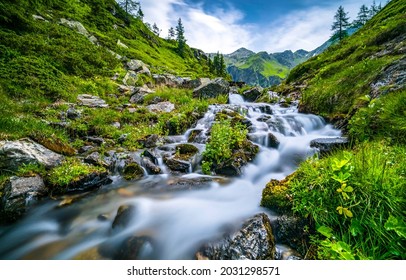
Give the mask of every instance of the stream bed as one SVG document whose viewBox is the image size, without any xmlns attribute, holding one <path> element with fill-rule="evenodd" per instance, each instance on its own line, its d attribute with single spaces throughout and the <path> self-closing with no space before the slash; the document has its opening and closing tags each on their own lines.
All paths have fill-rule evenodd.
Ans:
<svg viewBox="0 0 406 280">
<path fill-rule="evenodd" d="M 9 227 L 0 228 L 0 259 L 111 259 L 123 241 L 134 235 L 145 237 L 138 255 L 139 259 L 193 259 L 198 248 L 205 242 L 220 237 L 226 230 L 240 224 L 244 220 L 258 213 L 265 212 L 272 218 L 274 213 L 259 206 L 263 188 L 272 179 L 282 179 L 294 172 L 299 163 L 316 152 L 309 144 L 313 139 L 320 138 L 339 137 L 341 132 L 329 125 L 319 116 L 298 113 L 295 105 L 285 108 L 278 105 L 247 103 L 238 94 L 230 94 L 230 104 L 222 105 L 211 105 L 203 118 L 192 128 L 183 135 L 170 137 L 169 143 L 155 149 L 159 165 L 166 174 L 148 175 L 138 181 L 127 181 L 119 176 L 112 176 L 113 183 L 102 187 L 98 190 L 78 198 L 76 202 L 60 207 L 61 201 L 43 201 L 37 206 L 22 220 Z M 186 143 L 191 131 L 200 131 L 193 144 L 202 152 L 208 137 L 207 133 L 215 118 L 215 114 L 225 109 L 241 113 L 250 122 L 249 139 L 260 147 L 260 151 L 252 162 L 245 166 L 241 176 L 233 178 L 214 177 L 202 175 L 199 163 L 191 165 L 188 174 L 171 174 L 163 163 L 160 156 L 167 149 L 180 143 Z M 113 228 L 112 225 L 118 209 L 122 205 L 131 206 L 134 213 L 124 226 Z M 270 133 L 276 137 L 279 143 L 277 148 L 272 147 Z M 194 187 L 193 181 L 206 182 L 198 187 Z M 172 187 L 182 185 L 179 189 Z"/>
</svg>

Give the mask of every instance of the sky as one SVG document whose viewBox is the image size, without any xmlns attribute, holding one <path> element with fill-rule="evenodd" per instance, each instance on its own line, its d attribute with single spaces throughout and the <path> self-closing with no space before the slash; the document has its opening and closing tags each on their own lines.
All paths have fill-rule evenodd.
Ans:
<svg viewBox="0 0 406 280">
<path fill-rule="evenodd" d="M 175 27 L 179 18 L 182 20 L 188 45 L 206 52 L 219 52 L 225 54 L 231 53 L 242 47 L 255 51 L 278 52 L 289 50 L 295 51 L 299 49 L 310 51 L 316 48 L 329 39 L 332 33 L 331 26 L 334 20 L 334 15 L 341 4 L 349 15 L 351 21 L 355 19 L 361 5 L 371 6 L 374 0 L 224 0 L 139 0 L 144 14 L 144 22 L 157 25 L 162 31 L 160 36 L 166 38 L 169 27 Z M 386 0 L 382 0 L 382 5 L 386 4 Z M 380 4 L 379 0 L 375 3 Z"/>
</svg>

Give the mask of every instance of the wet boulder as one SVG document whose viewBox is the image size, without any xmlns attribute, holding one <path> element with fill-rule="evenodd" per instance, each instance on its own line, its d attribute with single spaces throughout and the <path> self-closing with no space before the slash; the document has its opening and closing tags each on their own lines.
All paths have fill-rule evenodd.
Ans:
<svg viewBox="0 0 406 280">
<path fill-rule="evenodd" d="M 277 138 L 273 133 L 268 133 L 268 147 L 277 149 L 279 147 L 280 143 L 280 142 Z"/>
<path fill-rule="evenodd" d="M 48 192 L 43 180 L 40 176 L 28 177 L 21 177 L 13 176 L 6 181 L 4 185 L 3 196 L 0 202 L 0 223 L 6 223 L 13 222 L 17 220 L 23 216 L 30 207 L 33 204 L 40 198 L 46 195 Z"/>
<path fill-rule="evenodd" d="M 247 140 L 243 144 L 241 149 L 235 150 L 231 158 L 218 164 L 215 164 L 214 169 L 215 173 L 219 175 L 230 176 L 238 176 L 242 174 L 242 168 L 255 158 L 256 155 L 259 151 L 259 147 Z"/>
<path fill-rule="evenodd" d="M 51 186 L 55 194 L 60 194 L 79 193 L 91 191 L 95 190 L 99 188 L 104 185 L 112 183 L 112 179 L 109 177 L 108 172 L 99 170 L 101 171 L 94 171 L 82 176 L 78 179 L 70 182 L 64 186 Z"/>
<path fill-rule="evenodd" d="M 154 163 L 149 157 L 143 157 L 141 161 L 141 165 L 145 168 L 149 175 L 150 174 L 161 174 L 162 172 L 161 168 Z"/>
<path fill-rule="evenodd" d="M 84 159 L 85 164 L 86 163 L 91 164 L 95 166 L 109 167 L 109 164 L 103 160 L 101 156 L 98 152 L 94 152 L 90 154 Z"/>
<path fill-rule="evenodd" d="M 116 215 L 112 224 L 112 228 L 114 231 L 119 230 L 125 229 L 131 222 L 134 217 L 136 212 L 136 208 L 135 206 L 130 204 L 131 205 L 121 205 L 118 209 Z"/>
<path fill-rule="evenodd" d="M 168 168 L 172 171 L 176 173 L 187 173 L 190 171 L 191 167 L 191 163 L 188 161 L 183 160 L 174 158 L 170 158 L 166 157 L 168 158 L 164 158 L 164 162 Z"/>
<path fill-rule="evenodd" d="M 339 137 L 335 138 L 320 138 L 312 140 L 310 144 L 310 147 L 318 149 L 321 155 L 323 155 L 332 151 L 336 149 L 342 149 L 346 147 L 348 147 L 349 143 L 348 138 L 344 137 Z"/>
<path fill-rule="evenodd" d="M 228 94 L 229 90 L 229 84 L 225 79 L 221 78 L 217 78 L 213 80 L 211 80 L 211 81 L 201 85 L 193 91 L 193 97 L 196 98 L 201 98 L 205 99 L 210 98 L 214 98 L 220 95 L 224 95 Z"/>
<path fill-rule="evenodd" d="M 271 223 L 267 215 L 263 213 L 260 213 L 244 222 L 244 223 L 240 229 L 232 233 L 226 234 L 225 237 L 217 241 L 207 243 L 202 246 L 195 255 L 197 259 L 202 260 L 274 260 L 276 251 L 275 246 L 275 239 L 272 230 Z"/>
<path fill-rule="evenodd" d="M 141 236 L 135 235 L 125 239 L 119 246 L 115 252 L 112 258 L 115 260 L 131 260 L 146 259 L 150 259 L 154 251 L 154 246 L 152 238 L 148 236 Z"/>
<path fill-rule="evenodd" d="M 251 89 L 243 92 L 243 98 L 248 102 L 255 102 L 262 94 L 263 89 L 259 87 L 255 87 Z"/>
<path fill-rule="evenodd" d="M 123 177 L 127 180 L 141 179 L 145 174 L 144 170 L 138 163 L 134 161 L 130 161 L 130 162 L 126 164 L 122 172 L 123 173 Z"/>
<path fill-rule="evenodd" d="M 23 139 L 16 141 L 0 141 L 0 169 L 12 170 L 13 171 L 18 170 L 20 166 L 30 164 L 39 164 L 44 166 L 49 169 L 60 165 L 64 158 L 62 155 L 56 153 L 33 141 L 29 139 Z"/>
</svg>

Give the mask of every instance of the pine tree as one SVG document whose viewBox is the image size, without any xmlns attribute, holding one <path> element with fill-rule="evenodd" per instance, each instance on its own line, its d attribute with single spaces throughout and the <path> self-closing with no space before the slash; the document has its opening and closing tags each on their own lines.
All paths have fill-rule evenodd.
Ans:
<svg viewBox="0 0 406 280">
<path fill-rule="evenodd" d="M 129 0 L 118 0 L 117 2 L 121 8 L 123 8 L 126 13 L 126 20 L 129 25 L 130 20 L 129 18 L 131 14 L 135 14 L 136 13 L 141 9 L 139 1 Z"/>
<path fill-rule="evenodd" d="M 170 27 L 168 31 L 168 38 L 169 40 L 173 40 L 175 37 L 175 29 L 172 27 Z"/>
<path fill-rule="evenodd" d="M 144 14 L 141 8 L 141 6 L 140 4 L 137 12 L 136 17 L 142 21 L 143 21 L 144 15 Z"/>
<path fill-rule="evenodd" d="M 358 13 L 357 18 L 354 22 L 354 26 L 356 27 L 360 27 L 366 24 L 366 22 L 370 19 L 369 14 L 370 13 L 368 8 L 366 5 L 362 5 Z"/>
<path fill-rule="evenodd" d="M 160 29 L 159 28 L 156 24 L 155 22 L 152 27 L 152 31 L 155 35 L 159 36 L 159 35 L 162 30 Z"/>
<path fill-rule="evenodd" d="M 345 12 L 344 7 L 340 6 L 337 11 L 334 17 L 335 21 L 330 29 L 334 32 L 332 36 L 332 39 L 337 39 L 340 41 L 344 39 L 344 38 L 348 36 L 346 29 L 350 26 L 349 21 L 348 13 Z"/>
<path fill-rule="evenodd" d="M 369 14 L 370 18 L 371 18 L 377 14 L 382 8 L 381 3 L 377 6 L 375 2 L 375 0 L 374 0 L 371 6 L 369 12 L 371 13 Z"/>
<path fill-rule="evenodd" d="M 185 51 L 186 43 L 186 39 L 184 35 L 184 28 L 181 19 L 179 17 L 178 24 L 176 27 L 176 31 L 177 47 L 177 53 L 183 57 Z"/>
</svg>

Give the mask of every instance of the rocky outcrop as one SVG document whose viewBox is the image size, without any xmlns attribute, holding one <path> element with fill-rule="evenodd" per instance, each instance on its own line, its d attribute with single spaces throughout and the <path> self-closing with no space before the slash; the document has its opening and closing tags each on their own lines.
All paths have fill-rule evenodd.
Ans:
<svg viewBox="0 0 406 280">
<path fill-rule="evenodd" d="M 98 41 L 96 37 L 89 33 L 83 25 L 83 24 L 77 21 L 61 18 L 60 21 L 61 24 L 66 26 L 74 30 L 80 34 L 84 35 L 91 43 L 96 44 L 98 43 Z"/>
<path fill-rule="evenodd" d="M 78 95 L 77 101 L 78 105 L 84 106 L 92 108 L 106 108 L 110 106 L 104 101 L 104 100 L 99 97 L 87 94 L 80 94 L 82 95 Z"/>
<path fill-rule="evenodd" d="M 251 89 L 243 92 L 243 98 L 248 102 L 255 102 L 262 94 L 263 89 L 259 87 L 255 87 Z"/>
<path fill-rule="evenodd" d="M 390 91 L 395 91 L 400 90 L 406 88 L 406 55 L 402 59 L 395 62 L 389 66 L 384 69 L 380 74 L 376 81 L 371 84 L 372 94 L 371 98 L 376 98 L 382 94 L 384 94 Z"/>
<path fill-rule="evenodd" d="M 154 91 L 150 89 L 146 86 L 145 85 L 142 87 L 138 87 L 134 88 L 133 92 L 134 92 L 129 101 L 131 103 L 142 104 L 144 101 L 145 96 L 146 96 L 149 94 L 154 93 Z"/>
<path fill-rule="evenodd" d="M 6 223 L 13 222 L 17 220 L 22 217 L 33 203 L 38 199 L 46 195 L 48 192 L 43 180 L 40 176 L 28 177 L 19 177 L 13 176 L 5 183 L 4 187 L 3 196 L 0 202 L 0 223 Z"/>
<path fill-rule="evenodd" d="M 145 63 L 140 60 L 131 60 L 126 63 L 127 70 L 135 71 L 138 74 L 147 74 L 145 75 L 151 76 L 151 73 L 148 67 Z"/>
<path fill-rule="evenodd" d="M 33 141 L 29 139 L 23 139 L 16 141 L 0 141 L 0 169 L 10 170 L 14 171 L 19 169 L 20 166 L 30 164 L 39 164 L 44 166 L 48 169 L 58 166 L 64 158 L 62 155 L 56 153 Z"/>
<path fill-rule="evenodd" d="M 151 112 L 157 113 L 161 113 L 165 112 L 168 113 L 173 111 L 174 109 L 175 111 L 175 105 L 172 103 L 168 101 L 163 101 L 165 102 L 160 102 L 156 104 L 152 104 L 145 107 Z"/>
<path fill-rule="evenodd" d="M 193 97 L 198 98 L 214 98 L 220 95 L 224 95 L 228 94 L 229 90 L 229 84 L 225 79 L 221 78 L 217 78 L 215 79 L 203 84 L 197 88 L 193 90 Z"/>
<path fill-rule="evenodd" d="M 71 182 L 64 186 L 56 186 L 52 187 L 54 194 L 58 194 L 79 193 L 91 191 L 95 190 L 99 188 L 104 185 L 112 183 L 112 179 L 108 176 L 108 172 L 102 171 L 95 171 L 83 176 L 79 179 Z"/>
<path fill-rule="evenodd" d="M 271 260 L 275 259 L 275 239 L 272 230 L 270 221 L 267 215 L 263 213 L 256 215 L 245 222 L 239 230 L 233 233 L 226 235 L 226 237 L 216 242 L 211 242 L 204 245 L 196 254 L 196 258 L 200 260 Z"/>
</svg>

